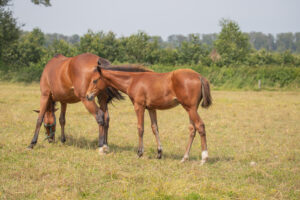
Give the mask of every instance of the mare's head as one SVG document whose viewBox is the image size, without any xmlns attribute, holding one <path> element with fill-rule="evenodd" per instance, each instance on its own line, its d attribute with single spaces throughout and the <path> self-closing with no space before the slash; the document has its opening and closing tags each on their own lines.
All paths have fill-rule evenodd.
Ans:
<svg viewBox="0 0 300 200">
<path fill-rule="evenodd" d="M 43 121 L 44 123 L 44 127 L 46 131 L 45 133 L 49 142 L 52 142 L 54 139 L 56 128 L 56 122 L 55 111 L 59 110 L 55 108 L 51 109 L 47 109 L 47 111 L 45 113 Z M 37 110 L 35 110 L 33 111 L 38 113 L 41 111 Z"/>
</svg>

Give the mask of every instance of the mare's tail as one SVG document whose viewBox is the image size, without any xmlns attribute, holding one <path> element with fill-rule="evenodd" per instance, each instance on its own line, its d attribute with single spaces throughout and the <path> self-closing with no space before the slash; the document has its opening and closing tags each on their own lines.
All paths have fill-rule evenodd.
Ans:
<svg viewBox="0 0 300 200">
<path fill-rule="evenodd" d="M 207 79 L 201 76 L 200 75 L 201 86 L 202 98 L 203 100 L 201 106 L 204 108 L 208 108 L 212 103 L 212 99 L 210 91 L 210 85 Z"/>
</svg>

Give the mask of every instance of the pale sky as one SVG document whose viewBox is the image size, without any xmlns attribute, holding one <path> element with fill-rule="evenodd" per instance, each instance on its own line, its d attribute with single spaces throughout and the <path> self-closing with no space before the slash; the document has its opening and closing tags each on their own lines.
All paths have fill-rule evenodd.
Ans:
<svg viewBox="0 0 300 200">
<path fill-rule="evenodd" d="M 95 31 L 113 31 L 118 37 L 125 36 L 138 32 L 139 30 L 144 31 L 148 34 L 161 36 L 165 39 L 171 34 L 210 33 L 216 33 L 220 32 L 219 20 L 222 18 L 230 19 L 236 21 L 244 32 L 249 32 L 254 31 L 274 34 L 284 32 L 300 32 L 300 0 L 51 0 L 52 7 L 39 6 L 32 4 L 30 0 L 12 0 L 13 5 L 11 9 L 19 22 L 25 24 L 23 30 L 31 30 L 37 26 L 45 33 L 59 33 L 67 35 L 79 34 L 80 35 L 87 33 L 88 29 Z"/>
</svg>

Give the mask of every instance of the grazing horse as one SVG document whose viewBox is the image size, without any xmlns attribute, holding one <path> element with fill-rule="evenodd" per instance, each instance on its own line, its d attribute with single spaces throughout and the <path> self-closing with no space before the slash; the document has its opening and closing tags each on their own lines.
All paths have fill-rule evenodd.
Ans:
<svg viewBox="0 0 300 200">
<path fill-rule="evenodd" d="M 190 121 L 189 132 L 190 130 L 190 136 L 182 162 L 183 162 L 189 158 L 189 152 L 196 133 L 194 132 L 198 131 L 201 137 L 202 157 L 201 163 L 204 164 L 208 157 L 206 138 L 206 133 L 204 124 L 197 112 L 201 100 L 203 100 L 201 106 L 207 108 L 212 104 L 212 100 L 210 92 L 210 86 L 208 80 L 193 70 L 187 69 L 180 69 L 166 73 L 156 73 L 149 70 L 138 67 L 129 67 L 107 66 L 103 66 L 100 59 L 98 65 L 95 70 L 95 74 L 91 81 L 93 82 L 87 92 L 89 100 L 98 92 L 109 86 L 117 89 L 128 95 L 132 102 L 137 116 L 139 141 L 138 154 L 139 157 L 143 155 L 144 112 L 146 108 L 150 116 L 152 130 L 156 138 L 158 155 L 156 156 L 161 159 L 162 153 L 162 147 L 160 142 L 157 121 L 156 109 L 169 109 L 181 104 L 188 113 Z"/>
<path fill-rule="evenodd" d="M 99 108 L 95 102 L 94 98 L 88 100 L 86 97 L 87 95 L 87 90 L 91 82 L 95 67 L 100 59 L 105 65 L 110 65 L 109 61 L 90 53 L 86 53 L 72 57 L 66 57 L 62 55 L 57 55 L 50 60 L 45 67 L 40 80 L 40 89 L 41 93 L 40 100 L 40 110 L 37 110 L 38 114 L 34 136 L 28 148 L 33 148 L 37 142 L 40 128 L 44 119 L 44 124 L 49 142 L 55 140 L 55 136 L 56 120 L 54 112 L 56 111 L 55 106 L 55 102 L 60 102 L 61 106 L 61 111 L 59 119 L 59 122 L 61 126 L 61 143 L 66 141 L 64 132 L 66 108 L 68 103 L 75 103 L 81 101 L 89 112 L 94 116 L 99 126 L 99 152 L 104 153 L 108 150 L 107 141 L 107 135 L 109 123 L 109 119 L 107 103 L 108 103 L 114 98 L 119 99 L 123 99 L 123 96 L 115 89 L 110 87 L 95 94 L 98 98 Z"/>
</svg>

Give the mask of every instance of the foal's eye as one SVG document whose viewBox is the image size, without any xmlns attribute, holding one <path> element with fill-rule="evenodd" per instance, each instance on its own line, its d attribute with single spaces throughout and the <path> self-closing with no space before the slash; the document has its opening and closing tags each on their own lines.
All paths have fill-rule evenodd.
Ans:
<svg viewBox="0 0 300 200">
<path fill-rule="evenodd" d="M 98 79 L 92 81 L 94 82 L 92 83 L 96 84 L 98 80 Z"/>
</svg>

